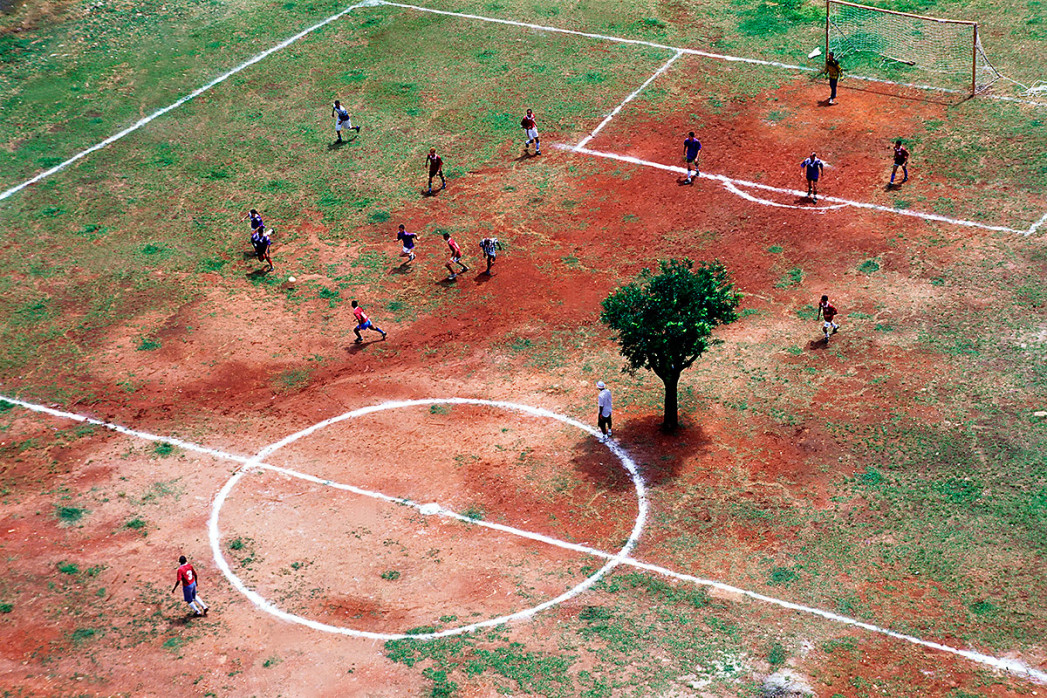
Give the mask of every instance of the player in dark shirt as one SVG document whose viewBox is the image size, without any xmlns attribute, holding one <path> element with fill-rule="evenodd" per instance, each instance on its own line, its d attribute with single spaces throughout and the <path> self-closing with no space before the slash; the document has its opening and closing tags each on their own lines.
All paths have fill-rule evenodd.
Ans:
<svg viewBox="0 0 1047 698">
<path fill-rule="evenodd" d="M 901 140 L 896 140 L 894 147 L 894 162 L 890 179 L 890 184 L 894 184 L 897 170 L 900 166 L 903 171 L 903 179 L 901 183 L 905 183 L 908 179 L 907 165 L 909 158 L 909 151 L 906 149 Z"/>
<path fill-rule="evenodd" d="M 442 170 L 443 166 L 442 158 L 437 154 L 435 148 L 431 148 L 426 159 L 426 165 L 428 169 L 428 194 L 432 194 L 432 185 L 434 177 L 439 176 L 441 181 L 441 189 L 446 188 L 446 181 Z"/>
<path fill-rule="evenodd" d="M 686 162 L 687 170 L 687 177 L 684 182 L 687 184 L 693 184 L 693 179 L 691 172 L 693 168 L 695 177 L 699 175 L 699 155 L 702 147 L 700 142 L 695 136 L 695 132 L 689 132 L 689 136 L 684 142 L 684 158 Z"/>
<path fill-rule="evenodd" d="M 817 184 L 824 167 L 824 164 L 813 151 L 810 156 L 801 163 L 801 169 L 803 170 L 807 183 L 807 196 L 811 198 L 815 202 L 817 202 Z"/>
</svg>

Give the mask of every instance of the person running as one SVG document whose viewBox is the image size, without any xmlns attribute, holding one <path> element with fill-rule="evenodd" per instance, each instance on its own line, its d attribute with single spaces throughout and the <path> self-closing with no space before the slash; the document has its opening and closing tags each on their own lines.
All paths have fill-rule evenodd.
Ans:
<svg viewBox="0 0 1047 698">
<path fill-rule="evenodd" d="M 260 226 L 252 233 L 251 242 L 255 253 L 259 261 L 265 261 L 268 265 L 268 271 L 272 271 L 274 267 L 270 254 L 272 242 L 270 236 L 274 231 L 271 229 L 267 231 L 264 226 Z"/>
<path fill-rule="evenodd" d="M 406 231 L 404 224 L 398 225 L 397 240 L 401 242 L 402 246 L 402 251 L 399 257 L 406 257 L 407 261 L 402 264 L 405 264 L 414 261 L 415 257 L 414 251 L 416 238 L 419 234 Z"/>
<path fill-rule="evenodd" d="M 906 149 L 901 140 L 896 140 L 894 147 L 894 162 L 890 179 L 890 184 L 894 184 L 897 170 L 900 166 L 903 171 L 903 179 L 901 183 L 905 183 L 908 179 L 907 165 L 909 158 L 909 151 Z"/>
<path fill-rule="evenodd" d="M 535 155 L 540 155 L 540 141 L 535 118 L 532 109 L 527 109 L 526 114 L 521 121 L 521 126 L 524 130 L 527 138 L 524 149 L 525 155 L 528 151 L 528 146 L 533 142 L 535 146 Z"/>
<path fill-rule="evenodd" d="M 253 234 L 258 229 L 264 229 L 264 222 L 257 210 L 251 209 L 249 213 L 250 225 Z"/>
<path fill-rule="evenodd" d="M 828 101 L 829 106 L 835 104 L 839 79 L 842 73 L 842 69 L 839 62 L 834 55 L 834 52 L 830 51 L 827 55 L 825 65 L 825 72 L 828 78 L 830 89 L 830 97 Z"/>
<path fill-rule="evenodd" d="M 343 129 L 348 130 L 355 130 L 358 134 L 360 131 L 360 126 L 353 126 L 349 115 L 346 109 L 341 105 L 339 100 L 335 100 L 332 110 L 332 115 L 335 119 L 335 129 L 338 142 L 342 142 L 341 132 Z"/>
<path fill-rule="evenodd" d="M 439 176 L 441 180 L 441 189 L 446 188 L 446 181 L 443 172 L 443 163 L 442 159 L 437 153 L 435 148 L 430 148 L 429 154 L 427 155 L 426 164 L 429 173 L 428 180 L 428 194 L 432 195 L 432 185 L 434 177 Z"/>
<path fill-rule="evenodd" d="M 596 385 L 598 391 L 598 426 L 603 436 L 601 441 L 605 441 L 612 438 L 612 395 L 610 390 L 603 381 L 598 381 Z"/>
<path fill-rule="evenodd" d="M 355 299 L 351 303 L 353 309 L 353 313 L 357 322 L 357 326 L 353 330 L 356 336 L 355 343 L 362 343 L 363 341 L 361 330 L 370 329 L 381 334 L 384 341 L 386 339 L 387 333 L 374 325 Z"/>
<path fill-rule="evenodd" d="M 445 265 L 449 272 L 448 280 L 455 280 L 458 273 L 463 273 L 468 271 L 469 269 L 465 264 L 461 262 L 462 252 L 459 245 L 451 236 L 450 232 L 443 232 L 443 239 L 447 242 L 450 252 L 450 259 Z M 456 272 L 453 265 L 457 265 L 461 268 Z"/>
<path fill-rule="evenodd" d="M 198 582 L 198 576 L 192 564 L 188 563 L 187 559 L 184 555 L 179 557 L 179 565 L 176 575 L 176 582 L 172 590 L 172 594 L 181 583 L 183 590 L 183 596 L 185 601 L 194 612 L 194 616 L 207 616 L 208 607 L 197 594 Z"/>
<path fill-rule="evenodd" d="M 692 168 L 694 171 L 694 176 L 699 176 L 699 155 L 702 147 L 700 142 L 695 136 L 693 130 L 684 141 L 684 158 L 686 162 L 687 170 L 687 176 L 683 183 L 689 184 L 693 184 Z"/>
<path fill-rule="evenodd" d="M 498 247 L 500 246 L 497 238 L 489 237 L 484 237 L 479 244 L 484 256 L 486 263 L 486 269 L 485 274 L 490 275 L 494 263 L 496 259 Z"/>
<path fill-rule="evenodd" d="M 816 204 L 817 200 L 817 184 L 823 169 L 824 164 L 813 151 L 810 156 L 801 163 L 801 168 L 804 173 L 807 184 L 807 197 L 812 199 Z"/>
<path fill-rule="evenodd" d="M 835 307 L 830 303 L 828 295 L 823 295 L 819 304 L 818 311 L 818 317 L 823 319 L 823 330 L 825 337 L 825 342 L 828 343 L 831 335 L 836 333 L 840 326 L 833 320 L 838 313 Z"/>
</svg>

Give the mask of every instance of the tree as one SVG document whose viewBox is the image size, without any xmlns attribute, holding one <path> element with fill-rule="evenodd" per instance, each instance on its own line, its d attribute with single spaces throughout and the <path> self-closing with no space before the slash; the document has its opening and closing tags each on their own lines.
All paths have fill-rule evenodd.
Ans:
<svg viewBox="0 0 1047 698">
<path fill-rule="evenodd" d="M 661 261 L 659 273 L 655 274 L 645 268 L 636 281 L 616 289 L 602 303 L 601 321 L 614 330 L 623 356 L 629 361 L 625 371 L 631 373 L 643 368 L 653 371 L 662 381 L 665 387 L 663 428 L 670 431 L 678 427 L 678 384 L 682 371 L 692 365 L 715 340 L 709 338 L 714 327 L 732 322 L 738 318 L 735 311 L 740 299 L 723 264 L 703 262 L 695 269 L 691 259 Z"/>
</svg>

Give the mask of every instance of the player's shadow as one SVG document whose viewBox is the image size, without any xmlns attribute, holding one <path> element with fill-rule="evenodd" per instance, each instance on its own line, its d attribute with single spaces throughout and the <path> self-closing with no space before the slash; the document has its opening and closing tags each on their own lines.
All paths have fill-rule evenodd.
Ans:
<svg viewBox="0 0 1047 698">
<path fill-rule="evenodd" d="M 662 415 L 658 413 L 644 417 L 630 418 L 613 431 L 615 441 L 630 454 L 648 486 L 656 486 L 676 479 L 684 465 L 692 456 L 708 452 L 712 442 L 700 425 L 684 422 L 674 433 L 666 433 L 662 428 Z M 586 479 L 607 489 L 618 491 L 630 490 L 634 487 L 631 478 L 615 455 L 594 437 L 581 443 L 572 459 L 573 469 Z"/>
<path fill-rule="evenodd" d="M 338 150 L 355 141 L 358 135 L 354 134 L 353 136 L 347 138 L 340 141 L 336 140 L 332 142 L 327 145 L 327 151 L 334 151 Z"/>
<path fill-rule="evenodd" d="M 689 181 L 686 177 L 679 177 L 677 180 L 677 185 L 681 187 L 689 186 L 693 186 L 693 180 Z"/>
<path fill-rule="evenodd" d="M 391 267 L 388 273 L 392 275 L 405 275 L 411 273 L 413 267 L 409 262 L 405 262 L 398 265 Z"/>
<path fill-rule="evenodd" d="M 444 277 L 434 283 L 437 285 L 446 288 L 452 288 L 457 286 L 457 279 L 452 279 Z"/>
<path fill-rule="evenodd" d="M 357 343 L 355 341 L 347 346 L 345 350 L 350 356 L 354 355 L 366 349 L 370 345 L 375 343 L 384 341 L 380 336 L 374 339 L 366 339 L 362 342 Z"/>
<path fill-rule="evenodd" d="M 830 103 L 830 101 L 827 97 L 826 99 L 818 101 L 818 106 L 823 107 L 829 107 L 838 106 L 834 103 Z"/>
<path fill-rule="evenodd" d="M 824 338 L 820 339 L 814 339 L 808 342 L 807 347 L 807 351 L 814 352 L 820 351 L 824 350 L 828 348 L 829 344 Z"/>
<path fill-rule="evenodd" d="M 520 162 L 528 160 L 533 159 L 538 155 L 533 153 L 528 152 L 524 152 L 517 157 L 513 159 L 513 162 Z"/>
<path fill-rule="evenodd" d="M 484 284 L 488 282 L 493 278 L 493 274 L 489 273 L 485 271 L 481 271 L 475 275 L 473 280 L 475 284 Z"/>
<path fill-rule="evenodd" d="M 273 271 L 266 268 L 262 268 L 264 269 L 255 270 L 246 274 L 246 278 L 250 280 L 259 280 L 269 275 Z"/>
<path fill-rule="evenodd" d="M 242 258 L 244 261 L 248 261 L 252 260 L 257 259 L 257 254 L 253 251 L 242 251 Z"/>
</svg>

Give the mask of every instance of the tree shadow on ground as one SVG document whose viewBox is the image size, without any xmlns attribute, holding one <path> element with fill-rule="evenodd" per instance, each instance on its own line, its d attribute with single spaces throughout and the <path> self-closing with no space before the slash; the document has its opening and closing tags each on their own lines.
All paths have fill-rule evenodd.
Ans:
<svg viewBox="0 0 1047 698">
<path fill-rule="evenodd" d="M 621 421 L 613 431 L 614 440 L 634 461 L 647 486 L 654 487 L 670 482 L 678 476 L 685 463 L 694 455 L 708 453 L 712 442 L 700 424 L 684 423 L 675 432 L 667 433 L 662 429 L 662 415 L 658 413 Z M 633 489 L 631 478 L 615 455 L 594 437 L 580 442 L 571 461 L 572 468 L 581 476 L 600 487 L 614 491 Z"/>
</svg>

